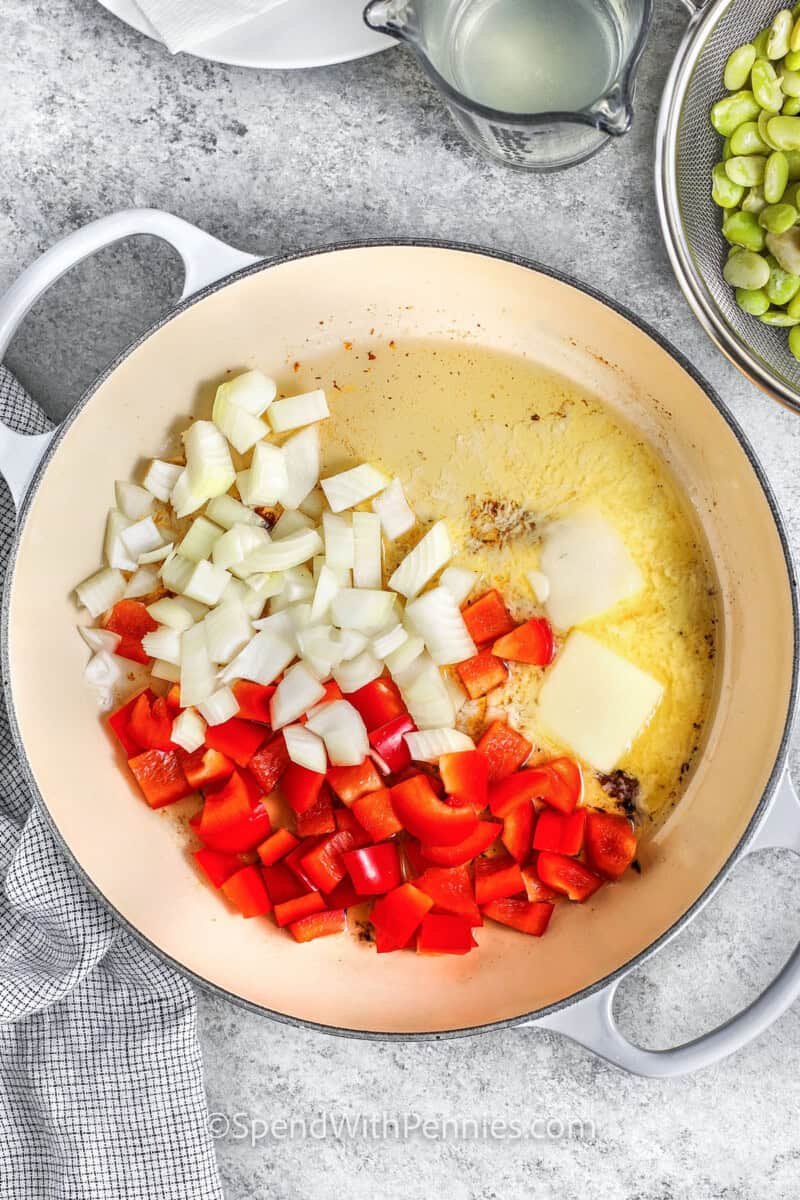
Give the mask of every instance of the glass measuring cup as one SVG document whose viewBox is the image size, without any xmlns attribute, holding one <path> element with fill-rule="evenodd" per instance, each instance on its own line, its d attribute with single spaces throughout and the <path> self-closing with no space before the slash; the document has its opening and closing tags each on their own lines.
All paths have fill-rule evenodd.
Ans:
<svg viewBox="0 0 800 1200">
<path fill-rule="evenodd" d="M 634 79 L 652 19 L 653 0 L 569 0 L 492 0 L 370 0 L 363 15 L 369 28 L 409 43 L 427 75 L 442 94 L 458 129 L 479 151 L 507 165 L 536 172 L 572 166 L 594 154 L 612 137 L 624 134 L 631 128 Z M 513 14 L 515 2 L 527 25 L 502 31 L 497 22 L 503 13 Z M 585 25 L 589 20 L 602 29 L 606 66 L 597 61 L 598 40 Z M 465 47 L 472 45 L 473 77 L 467 77 Z M 580 100 L 573 106 L 562 101 L 571 94 Z M 537 13 L 541 13 L 541 41 L 537 37 Z M 536 46 L 536 54 L 525 60 L 526 49 Z M 579 46 L 584 57 L 570 53 Z M 495 95 L 500 101 L 497 106 L 489 102 Z M 553 89 L 548 93 L 548 71 Z M 564 63 L 563 73 L 553 65 Z M 480 66 L 483 51 L 486 67 Z M 590 93 L 581 99 L 581 89 Z"/>
</svg>

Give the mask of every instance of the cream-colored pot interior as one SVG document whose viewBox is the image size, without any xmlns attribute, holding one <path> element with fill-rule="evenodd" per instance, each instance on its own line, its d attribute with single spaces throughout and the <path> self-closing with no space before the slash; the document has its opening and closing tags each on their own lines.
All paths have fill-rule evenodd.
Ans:
<svg viewBox="0 0 800 1200">
<path fill-rule="evenodd" d="M 573 287 L 518 265 L 474 253 L 438 248 L 394 246 L 332 251 L 256 271 L 192 304 L 145 340 L 104 380 L 66 432 L 44 473 L 24 521 L 9 600 L 10 682 L 18 727 L 38 789 L 68 848 L 98 889 L 135 930 L 192 973 L 233 995 L 280 1014 L 346 1029 L 403 1033 L 450 1030 L 515 1018 L 567 998 L 620 968 L 671 928 L 705 891 L 739 844 L 771 777 L 790 708 L 793 649 L 791 587 L 782 546 L 766 497 L 737 438 L 698 384 L 666 351 L 622 316 Z M 448 338 L 527 356 L 571 376 L 625 413 L 667 457 L 703 522 L 725 600 L 720 694 L 704 754 L 679 807 L 642 853 L 643 873 L 606 888 L 585 906 L 565 906 L 542 941 L 496 927 L 482 932 L 480 952 L 461 959 L 376 954 L 353 939 L 335 937 L 299 947 L 265 920 L 242 921 L 200 880 L 187 859 L 184 836 L 165 815 L 150 811 L 129 783 L 82 676 L 87 652 L 75 632 L 74 584 L 95 569 L 114 480 L 163 446 L 176 420 L 195 406 L 200 389 L 227 369 L 256 365 L 285 378 L 293 360 L 310 358 L 374 331 L 386 338 Z M 396 470 L 425 432 L 406 428 L 400 401 L 384 415 L 398 429 Z"/>
</svg>

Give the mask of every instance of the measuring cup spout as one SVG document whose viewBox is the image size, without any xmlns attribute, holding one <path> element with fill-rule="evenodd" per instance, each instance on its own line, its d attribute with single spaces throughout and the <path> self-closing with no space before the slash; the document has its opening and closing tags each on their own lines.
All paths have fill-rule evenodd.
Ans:
<svg viewBox="0 0 800 1200">
<path fill-rule="evenodd" d="M 607 95 L 594 106 L 593 111 L 597 128 L 613 136 L 622 136 L 630 130 L 633 122 L 633 108 L 630 98 L 618 90 Z"/>
<path fill-rule="evenodd" d="M 370 0 L 365 9 L 363 15 L 366 24 L 375 31 L 384 33 L 399 39 L 407 38 L 413 23 L 413 4 L 408 0 Z"/>
</svg>

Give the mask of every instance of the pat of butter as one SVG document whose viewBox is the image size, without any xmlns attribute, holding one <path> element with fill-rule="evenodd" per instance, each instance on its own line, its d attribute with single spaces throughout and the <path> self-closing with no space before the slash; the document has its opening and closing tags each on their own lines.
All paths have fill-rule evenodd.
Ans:
<svg viewBox="0 0 800 1200">
<path fill-rule="evenodd" d="M 589 635 L 575 630 L 568 638 L 559 656 L 547 675 L 539 696 L 539 722 L 543 732 L 600 771 L 609 772 L 625 754 L 650 720 L 663 695 L 664 688 L 657 680 Z"/>
<path fill-rule="evenodd" d="M 598 512 L 586 511 L 554 522 L 546 529 L 540 559 L 540 567 L 550 583 L 545 609 L 551 621 L 557 628 L 566 630 L 602 613 L 640 590 L 643 585 L 642 575 L 616 530 Z"/>
</svg>

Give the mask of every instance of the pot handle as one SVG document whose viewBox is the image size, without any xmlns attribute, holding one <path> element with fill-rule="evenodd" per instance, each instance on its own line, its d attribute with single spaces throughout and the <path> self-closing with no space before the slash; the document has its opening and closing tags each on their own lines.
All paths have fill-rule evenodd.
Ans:
<svg viewBox="0 0 800 1200">
<path fill-rule="evenodd" d="M 258 257 L 233 248 L 177 216 L 154 209 L 132 209 L 105 216 L 67 235 L 28 266 L 0 299 L 0 362 L 22 319 L 45 291 L 68 270 L 86 257 L 119 240 L 133 235 L 152 235 L 166 240 L 179 254 L 186 270 L 182 298 L 188 297 L 203 287 L 236 270 L 258 261 Z M 19 508 L 33 474 L 55 434 L 55 430 L 37 436 L 25 436 L 0 424 L 0 472 L 7 482 L 15 504 Z"/>
<path fill-rule="evenodd" d="M 613 1006 L 617 988 L 628 971 L 607 986 L 570 1006 L 534 1021 L 521 1023 L 521 1027 L 531 1027 L 559 1032 L 620 1068 L 634 1074 L 651 1078 L 673 1077 L 706 1068 L 740 1049 L 762 1033 L 787 1010 L 800 994 L 800 950 L 798 946 L 777 976 L 757 999 L 744 1010 L 716 1029 L 682 1046 L 663 1050 L 648 1050 L 631 1043 L 621 1032 L 614 1019 Z M 774 800 L 745 853 L 768 848 L 787 848 L 800 855 L 800 801 L 787 771 L 780 781 Z"/>
</svg>

